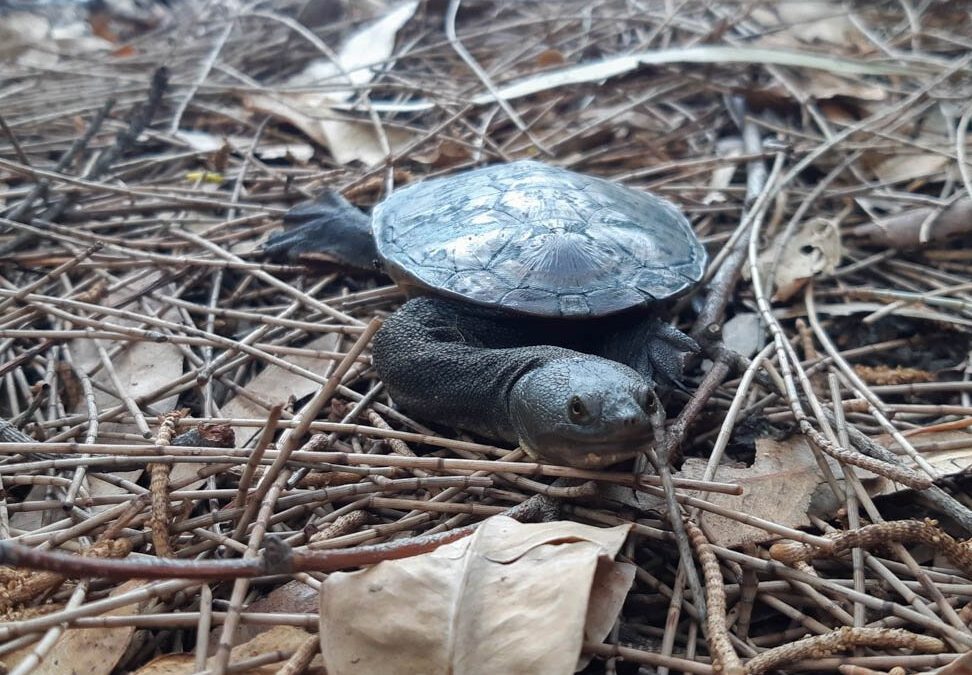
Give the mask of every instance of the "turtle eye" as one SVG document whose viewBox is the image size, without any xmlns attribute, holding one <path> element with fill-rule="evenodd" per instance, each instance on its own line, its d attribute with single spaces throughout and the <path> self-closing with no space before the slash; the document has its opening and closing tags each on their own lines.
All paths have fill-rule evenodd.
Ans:
<svg viewBox="0 0 972 675">
<path fill-rule="evenodd" d="M 588 411 L 583 401 L 579 395 L 573 395 L 570 401 L 569 408 L 569 414 L 571 421 L 578 423 L 587 421 L 588 416 Z"/>
</svg>

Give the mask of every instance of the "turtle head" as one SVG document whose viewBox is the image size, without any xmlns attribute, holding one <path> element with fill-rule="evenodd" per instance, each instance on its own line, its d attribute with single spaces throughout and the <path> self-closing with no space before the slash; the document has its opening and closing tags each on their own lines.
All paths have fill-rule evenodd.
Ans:
<svg viewBox="0 0 972 675">
<path fill-rule="evenodd" d="M 584 468 L 606 466 L 637 455 L 653 437 L 652 417 L 660 408 L 653 383 L 626 365 L 592 356 L 557 359 L 529 371 L 518 379 L 511 390 L 509 406 L 513 429 L 521 446 L 532 456 L 549 462 Z"/>
</svg>

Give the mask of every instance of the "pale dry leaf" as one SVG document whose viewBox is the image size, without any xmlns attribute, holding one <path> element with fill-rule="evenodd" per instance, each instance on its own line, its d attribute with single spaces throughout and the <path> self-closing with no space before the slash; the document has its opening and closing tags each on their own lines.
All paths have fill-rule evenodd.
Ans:
<svg viewBox="0 0 972 675">
<path fill-rule="evenodd" d="M 30 11 L 4 12 L 0 18 L 0 62 L 13 61 L 25 67 L 49 68 L 57 65 L 63 54 L 84 55 L 100 52 L 106 54 L 114 47 L 111 43 L 92 33 L 89 23 L 76 12 L 52 12 L 36 6 Z"/>
<path fill-rule="evenodd" d="M 909 435 L 909 440 L 926 462 L 944 477 L 966 474 L 972 466 L 972 433 L 966 430 L 944 429 Z M 851 467 L 869 496 L 876 497 L 896 494 L 910 490 L 900 484 L 859 467 Z M 843 500 L 836 498 L 828 486 L 822 484 L 813 498 L 811 512 L 825 519 L 829 519 L 841 508 L 845 506 Z M 871 438 L 877 443 L 887 448 L 896 454 L 901 465 L 923 474 L 924 470 L 911 459 L 889 435 L 884 434 Z M 844 480 L 840 470 L 834 470 L 839 485 L 843 485 Z"/>
<path fill-rule="evenodd" d="M 112 358 L 111 362 L 121 383 L 124 394 L 137 399 L 182 376 L 184 369 L 184 357 L 178 346 L 168 343 L 141 341 L 124 344 L 124 350 Z M 99 302 L 103 305 L 113 307 L 159 282 L 161 273 L 155 272 L 144 277 L 134 272 L 131 282 L 117 285 L 118 289 Z M 78 338 L 69 342 L 77 366 L 89 372 L 101 363 L 97 349 L 91 340 Z M 94 396 L 98 409 L 103 411 L 121 404 L 121 400 L 107 392 L 115 389 L 105 370 L 101 367 L 91 379 L 105 387 L 95 389 Z M 94 478 L 89 478 L 91 496 L 112 496 L 130 493 L 125 488 Z M 152 402 L 153 409 L 164 414 L 174 410 L 179 395 L 173 395 Z M 132 424 L 104 423 L 99 426 L 100 431 L 120 432 L 138 434 L 138 429 Z M 186 471 L 197 471 L 199 465 L 180 463 L 173 466 L 173 475 L 180 476 Z M 174 308 L 163 308 L 157 318 L 173 321 L 181 321 Z M 124 480 L 137 481 L 142 470 L 113 473 Z M 119 317 L 109 317 L 111 323 L 142 328 L 147 327 Z M 81 400 L 72 412 L 82 414 L 86 412 L 85 403 Z M 112 505 L 95 505 L 90 510 L 97 512 L 110 508 Z M 154 311 L 158 304 L 146 297 L 146 305 Z M 151 416 L 146 416 L 146 421 L 154 426 L 156 420 Z M 104 342 L 104 346 L 109 352 L 114 345 Z M 142 310 L 136 304 L 135 309 Z"/>
<path fill-rule="evenodd" d="M 894 183 L 919 179 L 929 179 L 939 175 L 947 168 L 952 160 L 944 155 L 935 153 L 921 153 L 917 154 L 897 154 L 882 160 L 873 166 L 873 172 L 882 183 Z"/>
<path fill-rule="evenodd" d="M 265 654 L 278 652 L 282 655 L 296 651 L 307 639 L 312 634 L 301 628 L 292 626 L 275 626 L 250 640 L 231 649 L 230 664 Z M 136 671 L 134 675 L 190 675 L 195 672 L 194 657 L 187 654 L 170 654 L 154 659 Z M 279 671 L 281 663 L 286 657 L 277 662 L 240 671 L 253 675 L 272 675 Z M 206 664 L 207 668 L 213 668 L 215 661 L 215 655 L 208 657 Z"/>
<path fill-rule="evenodd" d="M 35 510 L 17 511 L 9 514 L 9 525 L 15 529 L 27 532 L 32 532 L 51 523 L 58 518 L 52 510 L 45 509 L 43 510 Z M 49 485 L 34 485 L 29 489 L 24 501 L 42 501 L 54 498 Z"/>
<path fill-rule="evenodd" d="M 380 19 L 370 23 L 348 37 L 337 53 L 337 63 L 328 58 L 316 59 L 307 64 L 303 71 L 294 75 L 286 84 L 290 86 L 304 87 L 325 84 L 349 85 L 347 89 L 329 90 L 321 94 L 334 102 L 347 100 L 356 94 L 356 88 L 368 83 L 374 78 L 374 68 L 384 65 L 393 52 L 398 31 L 412 18 L 418 5 L 418 1 L 412 0 L 398 6 Z"/>
<path fill-rule="evenodd" d="M 803 223 L 799 230 L 784 241 L 778 240 L 759 256 L 759 263 L 764 275 L 773 272 L 773 281 L 776 291 L 773 297 L 774 301 L 784 302 L 796 293 L 815 275 L 833 272 L 843 255 L 839 229 L 833 221 L 823 218 L 814 218 Z"/>
<path fill-rule="evenodd" d="M 177 654 L 167 654 L 156 657 L 137 670 L 133 675 L 188 675 L 194 672 L 195 657 L 191 654 L 179 653 Z"/>
<path fill-rule="evenodd" d="M 87 675 L 109 675 L 127 650 L 135 631 L 134 625 L 121 627 L 69 628 L 46 654 L 41 662 L 30 671 L 36 675 L 61 675 L 65 673 L 83 673 Z M 3 658 L 10 669 L 30 655 L 36 645 L 31 645 Z M 105 612 L 102 616 L 132 616 L 138 614 L 138 606 L 134 603 Z M 109 594 L 113 597 L 137 589 L 146 583 L 141 580 L 131 580 L 118 586 Z"/>
<path fill-rule="evenodd" d="M 765 342 L 766 330 L 759 315 L 752 312 L 739 312 L 723 324 L 722 336 L 724 345 L 734 351 L 747 357 L 753 356 Z"/>
<path fill-rule="evenodd" d="M 708 500 L 721 506 L 749 515 L 756 516 L 783 526 L 795 528 L 811 524 L 807 514 L 813 492 L 823 480 L 811 450 L 802 436 L 793 436 L 781 442 L 766 438 L 756 439 L 756 455 L 754 465 L 747 467 L 720 466 L 714 479 L 743 485 L 744 495 L 708 494 Z M 703 511 L 700 518 L 713 543 L 725 547 L 764 542 L 777 536 L 761 529 L 727 518 Z M 705 472 L 706 460 L 689 457 L 675 477 L 700 479 Z"/>
<path fill-rule="evenodd" d="M 320 385 L 303 377 L 296 376 L 291 372 L 272 364 L 270 364 L 246 384 L 246 390 L 249 395 L 265 401 L 270 404 L 285 403 L 291 398 L 300 399 L 315 392 Z M 268 411 L 245 396 L 235 396 L 220 408 L 225 417 L 246 419 L 265 418 Z M 287 357 L 288 363 L 319 373 L 324 373 L 329 361 L 311 356 L 301 355 L 292 355 Z M 341 337 L 339 333 L 325 333 L 306 344 L 303 348 L 331 352 L 337 350 Z M 261 429 L 253 427 L 233 427 L 237 446 L 244 447 Z"/>
<path fill-rule="evenodd" d="M 48 38 L 50 25 L 47 19 L 32 12 L 19 11 L 5 13 L 0 21 L 0 62 L 12 60 L 26 51 L 35 47 L 41 47 Z"/>
<path fill-rule="evenodd" d="M 387 155 L 373 123 L 369 120 L 336 119 L 326 100 L 316 93 L 299 94 L 253 95 L 245 97 L 244 104 L 248 109 L 270 115 L 294 125 L 320 145 L 329 149 L 335 161 L 341 164 L 347 164 L 357 160 L 370 167 L 384 161 Z M 392 155 L 405 148 L 412 139 L 412 135 L 398 128 L 384 127 L 384 134 Z"/>
<path fill-rule="evenodd" d="M 888 94 L 885 88 L 863 81 L 845 78 L 823 71 L 817 71 L 808 71 L 795 76 L 798 86 L 802 93 L 817 100 L 825 100 L 840 96 L 857 99 L 863 101 L 885 101 Z"/>
<path fill-rule="evenodd" d="M 737 170 L 737 162 L 728 162 L 724 165 L 718 166 L 713 170 L 709 183 L 710 191 L 702 199 L 703 204 L 723 203 L 727 199 L 723 190 L 729 186 Z M 743 151 L 742 139 L 738 137 L 731 137 L 726 139 L 722 139 L 716 143 L 716 153 L 718 157 L 731 158 L 740 156 Z"/>
<path fill-rule="evenodd" d="M 374 67 L 385 64 L 392 55 L 397 33 L 413 15 L 418 3 L 411 1 L 398 6 L 382 18 L 365 26 L 347 39 L 337 54 L 337 63 L 327 59 L 314 60 L 302 71 L 282 84 L 281 88 L 323 86 L 321 90 L 252 95 L 243 99 L 247 108 L 268 114 L 291 123 L 316 142 L 329 149 L 336 162 L 346 164 L 356 161 L 372 166 L 385 161 L 390 151 L 394 155 L 412 140 L 412 135 L 400 129 L 387 127 L 379 134 L 371 120 L 340 119 L 333 112 L 335 104 L 342 103 L 353 97 L 357 89 L 369 83 L 374 78 Z"/>
<path fill-rule="evenodd" d="M 603 529 L 570 522 L 523 524 L 501 515 L 485 520 L 474 534 L 424 555 L 382 563 L 359 572 L 331 574 L 322 585 L 320 634 L 324 662 L 330 675 L 357 673 L 409 675 L 520 673 L 573 673 L 578 666 L 583 641 L 602 641 L 611 627 L 633 578 L 633 567 L 612 561 L 627 536 L 628 526 Z"/>
<path fill-rule="evenodd" d="M 749 17 L 760 24 L 766 32 L 756 43 L 765 46 L 798 47 L 802 45 L 822 43 L 845 48 L 850 44 L 866 42 L 866 38 L 858 30 L 850 20 L 848 10 L 841 2 L 806 0 L 767 3 L 754 7 Z"/>
<path fill-rule="evenodd" d="M 228 143 L 235 151 L 242 153 L 249 152 L 253 142 L 252 138 L 243 136 L 214 134 L 207 132 L 195 130 L 179 130 L 174 137 L 184 142 L 196 151 L 209 153 L 218 152 Z M 312 157 L 314 150 L 308 143 L 270 143 L 261 141 L 253 151 L 254 155 L 264 160 L 279 159 L 289 157 L 300 163 L 308 162 Z"/>
</svg>

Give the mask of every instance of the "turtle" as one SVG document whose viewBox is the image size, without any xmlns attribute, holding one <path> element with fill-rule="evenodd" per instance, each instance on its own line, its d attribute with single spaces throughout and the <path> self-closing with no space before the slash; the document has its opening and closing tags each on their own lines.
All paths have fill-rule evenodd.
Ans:
<svg viewBox="0 0 972 675">
<path fill-rule="evenodd" d="M 664 414 L 658 393 L 680 383 L 684 354 L 699 350 L 695 341 L 659 317 L 664 302 L 698 286 L 706 265 L 706 252 L 686 217 L 669 201 L 648 192 L 532 160 L 521 160 L 418 181 L 397 189 L 374 207 L 370 218 L 332 190 L 291 209 L 284 217 L 285 230 L 270 237 L 262 250 L 271 257 L 295 259 L 312 252 L 328 261 L 363 270 L 383 269 L 406 293 L 408 300 L 385 320 L 372 341 L 373 365 L 394 401 L 413 416 L 518 444 L 535 460 L 583 468 L 604 467 L 642 452 Z"/>
</svg>

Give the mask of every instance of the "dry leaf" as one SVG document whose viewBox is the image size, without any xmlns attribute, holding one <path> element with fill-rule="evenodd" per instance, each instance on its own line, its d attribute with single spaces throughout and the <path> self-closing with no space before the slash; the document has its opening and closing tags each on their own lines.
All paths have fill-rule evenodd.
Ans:
<svg viewBox="0 0 972 675">
<path fill-rule="evenodd" d="M 933 671 L 929 671 L 929 675 L 972 675 L 972 651 L 968 651 L 958 657 L 948 665 Z"/>
<path fill-rule="evenodd" d="M 20 11 L 5 13 L 0 21 L 0 61 L 9 61 L 26 51 L 35 47 L 42 47 L 47 38 L 50 27 L 48 20 L 31 12 Z"/>
<path fill-rule="evenodd" d="M 384 161 L 390 151 L 394 154 L 407 145 L 412 135 L 396 128 L 383 128 L 383 139 L 370 120 L 338 119 L 333 110 L 335 104 L 345 102 L 355 95 L 357 89 L 369 83 L 374 78 L 374 68 L 385 63 L 392 55 L 397 33 L 413 15 L 418 4 L 417 0 L 402 4 L 377 21 L 371 23 L 349 37 L 337 53 L 337 63 L 324 59 L 313 61 L 302 71 L 283 83 L 283 87 L 298 87 L 325 86 L 327 90 L 247 96 L 243 101 L 248 108 L 272 115 L 293 124 L 318 143 L 329 149 L 336 162 L 344 165 L 357 160 L 372 166 Z"/>
<path fill-rule="evenodd" d="M 964 197 L 955 201 L 942 211 L 932 207 L 910 208 L 883 218 L 876 218 L 871 222 L 863 224 L 851 229 L 850 236 L 862 238 L 867 243 L 887 246 L 902 249 L 911 249 L 920 247 L 930 242 L 938 242 L 949 237 L 968 233 L 972 227 L 972 199 Z M 858 198 L 858 202 L 866 209 L 881 204 L 876 200 L 866 200 Z M 925 233 L 925 221 L 934 216 L 934 223 L 929 232 Z M 928 235 L 928 241 L 922 239 L 923 233 Z"/>
<path fill-rule="evenodd" d="M 753 8 L 750 14 L 750 18 L 762 25 L 766 33 L 756 43 L 765 46 L 798 47 L 802 45 L 823 43 L 843 49 L 855 44 L 867 44 L 867 40 L 850 21 L 847 7 L 840 2 L 805 0 L 794 2 L 777 2 L 760 5 Z"/>
<path fill-rule="evenodd" d="M 273 364 L 269 365 L 247 383 L 246 390 L 249 396 L 261 399 L 271 404 L 285 403 L 292 397 L 296 400 L 309 395 L 317 390 L 320 385 Z M 244 396 L 235 396 L 220 408 L 224 417 L 248 419 L 265 418 L 267 414 L 266 409 Z M 336 351 L 342 337 L 337 333 L 326 333 L 306 344 L 303 348 L 324 351 Z M 323 373 L 328 362 L 312 356 L 298 355 L 287 356 L 288 363 L 316 372 Z M 244 447 L 252 437 L 259 433 L 261 429 L 254 427 L 233 427 L 237 447 Z"/>
<path fill-rule="evenodd" d="M 137 398 L 181 377 L 184 371 L 184 357 L 178 346 L 168 343 L 142 341 L 128 343 L 123 351 L 110 360 L 121 383 L 124 395 Z M 162 273 L 156 273 L 141 277 L 135 273 L 132 283 L 118 284 L 118 290 L 100 301 L 105 306 L 115 307 L 125 300 L 158 283 Z M 100 363 L 97 349 L 90 339 L 74 339 L 69 343 L 77 366 L 88 371 Z M 90 496 L 129 495 L 128 489 L 89 476 Z M 94 394 L 99 411 L 118 406 L 121 400 L 97 387 Z M 178 394 L 151 402 L 153 409 L 163 414 L 173 411 L 178 399 Z M 102 431 L 138 433 L 137 428 L 132 424 L 104 423 L 98 428 Z M 174 481 L 189 471 L 194 475 L 200 466 L 194 464 L 181 463 L 173 465 Z M 91 379 L 113 392 L 114 386 L 102 367 Z M 178 314 L 173 308 L 164 308 L 158 318 L 173 321 L 180 321 Z M 112 473 L 117 476 L 134 482 L 138 480 L 142 470 Z M 108 317 L 111 323 L 144 328 L 145 326 L 117 317 Z M 92 512 L 99 512 L 113 506 L 91 506 Z M 85 413 L 83 402 L 72 412 Z M 153 416 L 146 416 L 146 421 L 152 426 L 156 421 Z M 147 297 L 146 303 L 152 308 L 157 304 Z M 107 350 L 112 346 L 105 344 Z"/>
<path fill-rule="evenodd" d="M 909 436 L 908 440 L 919 452 L 925 461 L 937 470 L 941 476 L 949 476 L 967 472 L 972 465 L 972 433 L 967 430 L 942 430 L 933 432 L 931 431 Z M 903 452 L 897 442 L 887 435 L 882 435 L 874 438 L 876 442 L 886 447 L 897 454 Z M 905 466 L 921 471 L 908 455 L 902 454 L 898 457 Z M 899 486 L 892 485 L 882 494 L 899 491 Z"/>
<path fill-rule="evenodd" d="M 252 138 L 241 136 L 212 134 L 207 132 L 195 130 L 180 130 L 174 135 L 196 151 L 215 153 L 221 151 L 228 144 L 231 149 L 242 154 L 248 152 L 253 142 Z M 262 141 L 252 150 L 256 156 L 264 160 L 271 160 L 289 157 L 300 163 L 305 163 L 312 158 L 314 150 L 308 143 L 270 143 Z"/>
<path fill-rule="evenodd" d="M 231 649 L 230 663 L 232 663 L 273 652 L 291 653 L 297 650 L 311 634 L 305 630 L 294 626 L 275 626 L 249 641 Z M 187 654 L 170 654 L 154 659 L 135 672 L 135 675 L 190 675 L 196 671 L 194 666 L 195 658 Z M 279 671 L 281 663 L 279 662 L 247 669 L 243 672 L 252 675 L 272 675 Z M 212 669 L 216 657 L 211 655 L 206 662 L 206 667 Z"/>
<path fill-rule="evenodd" d="M 885 88 L 864 81 L 851 79 L 820 70 L 792 72 L 790 76 L 791 80 L 802 96 L 809 97 L 821 101 L 840 97 L 853 98 L 862 101 L 883 101 L 887 99 L 888 93 Z M 777 84 L 770 87 L 771 91 L 783 97 L 790 97 L 789 91 L 781 85 Z"/>
<path fill-rule="evenodd" d="M 124 627 L 68 628 L 38 665 L 29 672 L 38 675 L 61 675 L 65 673 L 83 673 L 87 675 L 110 675 L 127 649 L 136 629 L 133 625 Z M 5 663 L 11 670 L 34 650 L 37 645 L 31 645 L 4 657 Z M 138 613 L 138 604 L 130 604 L 106 612 L 103 616 L 132 616 Z M 143 586 L 145 582 L 141 580 L 133 580 L 124 583 L 114 589 L 109 596 L 114 597 Z"/>
<path fill-rule="evenodd" d="M 796 528 L 810 524 L 807 512 L 814 492 L 823 479 L 810 448 L 802 436 L 793 436 L 782 443 L 768 438 L 756 439 L 756 460 L 751 467 L 720 466 L 714 479 L 743 485 L 745 492 L 740 496 L 710 493 L 708 500 L 721 506 L 764 519 L 786 527 Z M 703 511 L 701 519 L 713 543 L 727 547 L 764 542 L 777 536 L 758 528 Z M 705 470 L 706 460 L 689 457 L 675 476 L 683 478 L 701 478 Z"/>
<path fill-rule="evenodd" d="M 912 154 L 904 153 L 888 157 L 873 166 L 873 172 L 882 183 L 893 183 L 925 178 L 931 178 L 943 172 L 952 160 L 944 155 L 935 153 L 926 153 Z"/>
<path fill-rule="evenodd" d="M 283 613 L 316 614 L 319 606 L 319 598 L 316 590 L 301 581 L 295 580 L 288 582 L 257 599 L 247 606 L 247 611 L 253 613 Z M 272 629 L 271 625 L 256 623 L 243 623 L 238 625 L 232 640 L 232 644 L 238 644 L 251 640 L 258 635 Z M 210 653 L 215 653 L 222 635 L 223 626 L 216 626 L 210 631 L 209 647 Z"/>
<path fill-rule="evenodd" d="M 442 169 L 449 168 L 468 161 L 472 156 L 470 148 L 460 143 L 446 139 L 438 142 L 429 150 L 425 152 L 411 152 L 409 160 L 430 165 L 435 168 Z"/>
<path fill-rule="evenodd" d="M 500 515 L 484 521 L 473 535 L 426 554 L 398 561 L 389 561 L 358 572 L 331 574 L 322 585 L 320 634 L 325 665 L 330 675 L 356 673 L 409 675 L 523 673 L 572 673 L 576 669 L 584 640 L 601 641 L 610 630 L 633 578 L 633 567 L 612 560 L 627 536 L 628 526 L 604 529 L 568 522 L 524 524 Z"/>
<path fill-rule="evenodd" d="M 537 65 L 542 68 L 547 68 L 567 63 L 567 60 L 562 52 L 557 49 L 551 48 L 545 50 L 537 55 L 535 59 Z"/>
<path fill-rule="evenodd" d="M 363 121 L 335 119 L 324 97 L 318 94 L 305 94 L 253 95 L 245 98 L 244 102 L 247 108 L 279 118 L 295 126 L 320 145 L 328 148 L 336 163 L 343 164 L 359 161 L 370 167 L 385 161 L 388 155 L 372 122 L 368 119 Z M 412 139 L 412 135 L 399 129 L 383 127 L 390 153 L 395 154 L 404 148 Z"/>
<path fill-rule="evenodd" d="M 719 166 L 713 170 L 709 185 L 711 189 L 701 200 L 705 204 L 722 203 L 726 201 L 726 196 L 722 191 L 730 185 L 733 177 L 737 170 L 737 162 L 728 162 L 724 165 Z M 716 154 L 720 157 L 730 158 L 740 156 L 743 151 L 742 139 L 737 136 L 719 140 L 716 144 Z"/>
<path fill-rule="evenodd" d="M 815 275 L 832 272 L 840 261 L 843 250 L 841 245 L 839 228 L 834 222 L 823 218 L 815 218 L 805 222 L 798 231 L 782 243 L 782 251 L 778 253 L 781 243 L 779 239 L 758 257 L 764 277 L 772 271 L 775 290 L 773 301 L 785 302 L 797 292 Z"/>
<path fill-rule="evenodd" d="M 334 101 L 348 99 L 355 95 L 357 88 L 370 82 L 374 75 L 373 69 L 384 64 L 391 57 L 398 32 L 414 14 L 418 4 L 417 0 L 412 0 L 401 4 L 382 18 L 368 24 L 350 36 L 342 45 L 337 55 L 338 64 L 327 58 L 311 61 L 303 70 L 288 81 L 288 85 L 304 87 L 316 85 L 348 85 L 348 90 L 330 90 L 323 95 Z"/>
<path fill-rule="evenodd" d="M 754 355 L 765 342 L 766 333 L 765 328 L 759 315 L 752 312 L 740 312 L 725 322 L 722 329 L 723 343 L 732 350 L 747 357 Z"/>
</svg>

